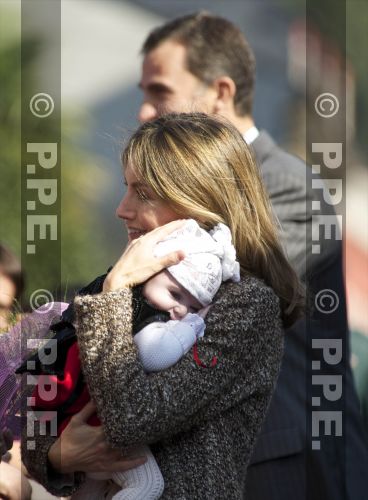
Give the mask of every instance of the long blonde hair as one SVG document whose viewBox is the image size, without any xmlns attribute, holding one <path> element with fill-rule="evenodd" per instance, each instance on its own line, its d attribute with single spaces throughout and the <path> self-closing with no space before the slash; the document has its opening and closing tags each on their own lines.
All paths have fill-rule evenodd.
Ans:
<svg viewBox="0 0 368 500">
<path fill-rule="evenodd" d="M 303 291 L 296 274 L 287 260 L 278 239 L 275 220 L 272 214 L 271 206 L 252 155 L 244 140 L 236 128 L 228 122 L 202 113 L 167 114 L 141 126 L 130 139 L 122 155 L 123 166 L 131 165 L 137 177 L 150 186 L 159 198 L 167 202 L 179 217 L 192 217 L 207 231 L 220 221 L 229 226 L 242 272 L 260 278 L 272 288 L 279 297 L 284 325 L 289 326 L 301 315 L 303 304 Z"/>
</svg>

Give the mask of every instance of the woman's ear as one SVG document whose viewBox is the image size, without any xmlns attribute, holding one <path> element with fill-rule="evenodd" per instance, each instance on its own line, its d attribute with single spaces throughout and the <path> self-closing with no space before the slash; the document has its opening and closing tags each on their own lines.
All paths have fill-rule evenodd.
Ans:
<svg viewBox="0 0 368 500">
<path fill-rule="evenodd" d="M 214 112 L 220 114 L 228 114 L 229 112 L 234 110 L 234 100 L 236 92 L 236 87 L 235 83 L 231 78 L 227 76 L 223 76 L 218 78 L 214 81 L 213 86 L 216 91 L 216 98 L 214 108 Z"/>
</svg>

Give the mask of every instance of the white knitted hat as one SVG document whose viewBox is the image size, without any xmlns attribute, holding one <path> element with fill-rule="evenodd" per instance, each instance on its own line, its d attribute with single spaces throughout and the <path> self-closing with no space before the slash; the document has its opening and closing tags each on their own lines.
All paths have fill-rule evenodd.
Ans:
<svg viewBox="0 0 368 500">
<path fill-rule="evenodd" d="M 230 229 L 222 223 L 217 224 L 214 229 L 208 232 L 201 228 L 196 221 L 189 219 L 180 229 L 173 232 L 167 238 L 156 245 L 154 252 L 156 256 L 162 256 L 177 250 L 183 250 L 186 256 L 180 263 L 170 267 L 166 270 L 192 295 L 204 306 L 211 303 L 222 282 L 231 279 L 236 282 L 240 280 L 240 267 L 236 259 L 236 252 L 232 243 Z"/>
</svg>

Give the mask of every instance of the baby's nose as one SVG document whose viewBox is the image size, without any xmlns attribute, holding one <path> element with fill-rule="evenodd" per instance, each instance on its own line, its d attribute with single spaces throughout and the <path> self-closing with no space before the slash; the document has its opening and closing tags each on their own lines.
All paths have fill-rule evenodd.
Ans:
<svg viewBox="0 0 368 500">
<path fill-rule="evenodd" d="M 188 312 L 188 310 L 186 306 L 182 304 L 178 304 L 172 309 L 171 314 L 171 319 L 179 320 L 183 318 Z"/>
</svg>

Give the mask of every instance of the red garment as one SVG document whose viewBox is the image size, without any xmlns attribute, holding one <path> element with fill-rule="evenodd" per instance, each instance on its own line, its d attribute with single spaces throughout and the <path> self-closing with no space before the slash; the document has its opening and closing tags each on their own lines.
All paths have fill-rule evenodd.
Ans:
<svg viewBox="0 0 368 500">
<path fill-rule="evenodd" d="M 37 410 L 51 410 L 55 411 L 70 398 L 75 390 L 81 370 L 81 366 L 79 356 L 79 348 L 76 340 L 69 348 L 66 359 L 63 380 L 55 375 L 39 375 L 38 382 L 33 394 L 34 401 L 33 408 Z M 82 409 L 90 400 L 90 396 L 86 385 L 84 382 L 82 391 L 75 401 L 66 409 L 64 415 L 67 415 L 58 426 L 58 434 L 59 436 L 69 422 L 71 417 Z M 94 426 L 102 425 L 96 414 L 94 414 L 88 419 L 87 424 Z"/>
</svg>

